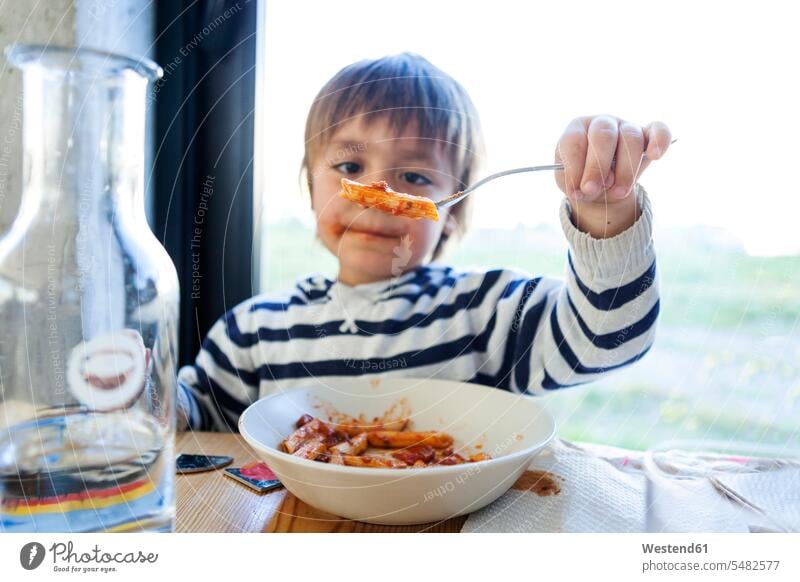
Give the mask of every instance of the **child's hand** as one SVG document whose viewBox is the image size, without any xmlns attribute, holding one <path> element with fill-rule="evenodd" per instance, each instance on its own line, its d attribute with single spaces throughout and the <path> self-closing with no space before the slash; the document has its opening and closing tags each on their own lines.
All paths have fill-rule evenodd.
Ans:
<svg viewBox="0 0 800 582">
<path fill-rule="evenodd" d="M 618 234 L 632 225 L 641 213 L 634 196 L 630 196 L 634 184 L 650 162 L 660 159 L 668 149 L 671 141 L 670 129 L 664 123 L 654 122 L 644 127 L 609 115 L 577 117 L 566 128 L 558 143 L 556 150 L 556 161 L 564 164 L 566 170 L 555 173 L 558 186 L 570 199 L 575 223 L 578 228 L 597 238 L 606 238 Z M 610 166 L 616 157 L 615 168 Z"/>
</svg>

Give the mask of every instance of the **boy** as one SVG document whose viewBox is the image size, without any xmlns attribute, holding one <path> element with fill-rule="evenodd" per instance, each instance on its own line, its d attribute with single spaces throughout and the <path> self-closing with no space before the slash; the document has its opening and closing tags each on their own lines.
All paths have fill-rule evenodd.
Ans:
<svg viewBox="0 0 800 582">
<path fill-rule="evenodd" d="M 647 163 L 662 157 L 670 142 L 669 129 L 657 122 L 645 128 L 608 116 L 584 117 L 571 122 L 557 145 L 556 158 L 566 169 L 555 174 L 558 186 L 567 196 L 561 209 L 561 222 L 570 246 L 566 283 L 502 269 L 485 272 L 463 271 L 433 263 L 466 227 L 471 198 L 443 211 L 439 221 L 411 220 L 361 208 L 339 196 L 341 177 L 367 182 L 386 180 L 394 190 L 438 200 L 474 182 L 483 144 L 477 114 L 462 86 L 419 56 L 406 54 L 348 65 L 322 88 L 307 117 L 304 165 L 320 242 L 339 259 L 337 278 L 309 277 L 284 294 L 254 297 L 226 313 L 210 331 L 194 364 L 179 372 L 179 427 L 203 430 L 236 430 L 239 415 L 250 403 L 273 392 L 334 377 L 378 374 L 455 379 L 531 394 L 589 381 L 642 358 L 652 344 L 659 305 L 651 233 L 652 216 L 646 194 L 635 182 Z"/>
</svg>

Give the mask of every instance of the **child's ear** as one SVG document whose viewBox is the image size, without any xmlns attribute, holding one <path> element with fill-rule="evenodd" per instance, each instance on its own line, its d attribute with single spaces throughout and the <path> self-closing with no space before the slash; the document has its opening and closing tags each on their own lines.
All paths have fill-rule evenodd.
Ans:
<svg viewBox="0 0 800 582">
<path fill-rule="evenodd" d="M 305 158 L 301 167 L 299 179 L 300 179 L 300 185 L 304 195 L 308 196 L 310 207 L 313 212 L 314 208 L 313 191 L 312 175 L 307 166 Z"/>
<path fill-rule="evenodd" d="M 313 211 L 315 210 L 314 206 L 313 185 L 311 180 L 309 176 L 309 178 L 307 182 L 307 194 L 311 210 Z"/>
</svg>

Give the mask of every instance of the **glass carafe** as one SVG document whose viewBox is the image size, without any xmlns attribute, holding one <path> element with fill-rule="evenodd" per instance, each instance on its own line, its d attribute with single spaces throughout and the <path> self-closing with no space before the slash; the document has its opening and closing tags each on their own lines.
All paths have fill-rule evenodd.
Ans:
<svg viewBox="0 0 800 582">
<path fill-rule="evenodd" d="M 16 44 L 5 51 L 10 62 L 23 72 L 23 200 L 16 221 L 0 242 L 0 531 L 170 531 L 174 523 L 174 454 L 178 283 L 174 266 L 146 223 L 144 204 L 145 117 L 147 84 L 162 73 L 155 63 L 89 50 Z"/>
</svg>

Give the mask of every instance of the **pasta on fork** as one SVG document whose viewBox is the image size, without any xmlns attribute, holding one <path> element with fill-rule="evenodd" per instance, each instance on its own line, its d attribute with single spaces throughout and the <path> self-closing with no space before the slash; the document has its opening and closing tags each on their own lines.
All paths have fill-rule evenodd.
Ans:
<svg viewBox="0 0 800 582">
<path fill-rule="evenodd" d="M 434 202 L 429 198 L 393 191 L 385 181 L 373 182 L 368 185 L 342 178 L 341 182 L 342 188 L 340 196 L 367 208 L 374 208 L 395 215 L 415 219 L 423 218 L 438 221 L 439 217 L 438 211 Z"/>
</svg>

